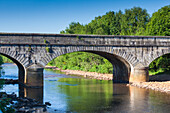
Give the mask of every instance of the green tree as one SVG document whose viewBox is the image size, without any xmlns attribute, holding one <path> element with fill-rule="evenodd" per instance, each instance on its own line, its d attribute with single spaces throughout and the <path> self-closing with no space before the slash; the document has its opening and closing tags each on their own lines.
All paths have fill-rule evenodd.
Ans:
<svg viewBox="0 0 170 113">
<path fill-rule="evenodd" d="M 146 35 L 155 35 L 153 36 L 159 35 L 166 36 L 170 36 L 170 5 L 163 7 L 156 12 L 154 13 L 153 14 L 148 24 L 147 25 L 146 31 Z"/>
<path fill-rule="evenodd" d="M 64 69 L 79 70 L 86 71 L 102 73 L 112 73 L 113 68 L 111 63 L 106 59 L 98 55 L 90 53 L 84 52 L 74 52 L 72 53 L 68 53 L 60 56 L 51 61 L 48 65 L 52 65 L 62 69 Z"/>
<path fill-rule="evenodd" d="M 149 15 L 146 10 L 147 9 L 143 9 L 139 7 L 133 7 L 135 8 L 127 9 L 125 10 L 125 14 L 122 15 L 121 22 L 121 35 L 143 35 L 146 28 L 146 24 L 148 23 L 149 19 Z"/>
<path fill-rule="evenodd" d="M 164 55 L 154 60 L 149 66 L 151 72 L 159 72 L 160 69 L 162 72 L 169 71 L 170 69 L 170 64 L 169 66 L 170 62 L 170 54 L 165 54 L 167 55 Z"/>
<path fill-rule="evenodd" d="M 121 10 L 118 11 L 120 12 L 116 12 L 114 20 L 111 22 L 110 27 L 110 34 L 113 35 L 120 35 L 121 31 L 121 22 L 120 24 L 121 20 L 123 14 Z"/>
<path fill-rule="evenodd" d="M 61 31 L 61 33 L 72 34 L 87 34 L 108 35 L 155 35 L 170 36 L 170 5 L 169 5 L 160 9 L 152 15 L 151 19 L 148 14 L 146 9 L 143 9 L 139 7 L 134 7 L 130 9 L 126 9 L 124 14 L 122 11 L 115 12 L 113 11 L 108 12 L 104 15 L 100 16 L 97 17 L 89 23 L 85 25 L 83 25 L 78 22 L 73 22 L 63 31 Z M 65 62 L 68 65 L 60 65 L 64 63 L 57 63 L 58 61 L 55 61 L 54 59 L 56 65 L 66 69 L 67 68 L 71 69 L 71 66 L 77 66 L 73 69 L 78 69 L 86 71 L 94 71 L 104 73 L 111 73 L 111 64 L 107 65 L 107 62 L 103 63 L 104 60 L 100 60 L 98 65 L 97 57 L 98 58 L 97 56 L 93 56 L 96 58 L 92 59 L 90 59 L 94 57 L 88 56 L 91 54 L 80 54 L 76 55 L 75 53 L 71 53 L 67 55 L 64 55 L 61 59 L 57 59 L 60 61 L 59 62 L 63 62 L 66 61 L 65 58 L 71 54 L 76 58 L 71 59 L 70 58 L 71 62 Z M 150 68 L 154 68 L 159 71 L 159 68 L 168 67 L 170 63 L 169 61 L 170 57 L 166 57 L 164 56 L 157 59 L 153 62 L 151 63 Z M 108 66 L 108 70 L 106 69 Z M 93 64 L 93 66 L 90 65 Z M 80 63 L 75 63 L 78 62 Z"/>
<path fill-rule="evenodd" d="M 72 23 L 68 25 L 70 26 L 66 28 L 65 31 L 61 31 L 60 33 L 65 34 L 82 34 L 86 33 L 83 31 L 84 27 L 83 25 L 82 25 L 78 22 L 72 22 Z"/>
</svg>

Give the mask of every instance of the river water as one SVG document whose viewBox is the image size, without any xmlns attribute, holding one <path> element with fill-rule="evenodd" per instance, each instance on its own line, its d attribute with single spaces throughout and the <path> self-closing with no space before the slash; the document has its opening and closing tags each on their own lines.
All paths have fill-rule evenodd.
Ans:
<svg viewBox="0 0 170 113">
<path fill-rule="evenodd" d="M 170 94 L 163 93 L 156 91 L 139 88 L 130 86 L 126 86 L 126 84 L 114 84 L 110 81 L 91 79 L 82 78 L 78 76 L 70 76 L 59 73 L 52 70 L 44 70 L 44 88 L 42 89 L 23 88 L 18 85 L 4 85 L 0 90 L 0 92 L 5 91 L 8 93 L 12 93 L 13 92 L 20 96 L 28 97 L 36 99 L 42 102 L 50 102 L 52 105 L 47 109 L 51 113 L 170 113 Z M 16 79 L 18 78 L 18 70 L 16 65 L 7 63 L 2 65 L 3 68 L 2 73 L 3 74 L 1 78 Z"/>
</svg>

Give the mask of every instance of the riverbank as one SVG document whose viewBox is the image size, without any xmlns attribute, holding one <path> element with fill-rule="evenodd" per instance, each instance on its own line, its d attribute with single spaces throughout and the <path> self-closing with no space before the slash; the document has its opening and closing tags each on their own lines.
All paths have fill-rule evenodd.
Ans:
<svg viewBox="0 0 170 113">
<path fill-rule="evenodd" d="M 63 70 L 54 66 L 47 66 L 44 68 L 49 69 L 58 70 L 65 73 L 67 75 L 78 75 L 83 76 L 89 78 L 97 79 L 102 80 L 113 80 L 113 74 L 105 74 L 94 72 L 88 72 L 76 70 Z"/>
<path fill-rule="evenodd" d="M 0 107 L 0 112 L 6 112 L 13 113 L 11 112 L 22 113 L 48 113 L 47 110 L 47 105 L 49 105 L 49 103 L 42 104 L 44 103 L 39 102 L 34 99 L 23 97 L 17 97 L 16 94 L 12 93 L 13 94 L 8 94 L 5 92 L 0 92 L 0 98 L 1 104 L 0 102 L 1 109 Z"/>
<path fill-rule="evenodd" d="M 135 86 L 141 88 L 150 89 L 162 92 L 166 92 L 166 93 L 170 94 L 170 74 L 168 73 L 162 73 L 164 74 L 154 75 L 150 76 L 149 78 L 150 82 L 137 82 L 131 83 L 128 85 Z"/>
<path fill-rule="evenodd" d="M 128 84 L 128 85 L 135 86 L 141 88 L 150 89 L 158 91 L 165 92 L 170 94 L 170 75 L 166 73 L 162 73 L 164 74 L 154 75 L 150 76 L 149 78 L 150 82 L 136 82 Z M 71 74 L 75 75 L 79 75 L 90 78 L 104 80 L 111 80 L 113 79 L 113 75 L 111 74 L 104 74 L 93 72 L 87 72 L 76 70 L 63 70 L 54 66 L 46 66 L 47 69 L 59 70 L 59 71 L 63 72 L 67 75 L 71 75 Z M 162 82 L 163 81 L 165 82 Z"/>
<path fill-rule="evenodd" d="M 0 81 L 3 81 L 5 85 L 6 84 L 18 84 L 19 83 L 18 80 L 10 79 L 1 79 L 0 77 Z"/>
<path fill-rule="evenodd" d="M 128 85 L 133 86 L 135 86 L 141 88 L 150 89 L 162 92 L 166 92 L 166 93 L 170 94 L 170 81 L 166 81 L 168 82 L 135 82 Z"/>
</svg>

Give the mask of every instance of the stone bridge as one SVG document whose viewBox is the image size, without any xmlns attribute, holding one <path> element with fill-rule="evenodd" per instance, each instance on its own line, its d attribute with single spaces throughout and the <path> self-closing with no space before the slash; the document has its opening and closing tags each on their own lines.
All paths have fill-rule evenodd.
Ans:
<svg viewBox="0 0 170 113">
<path fill-rule="evenodd" d="M 46 65 L 53 59 L 63 54 L 80 51 L 93 53 L 101 56 L 107 59 L 112 63 L 113 67 L 113 81 L 118 82 L 137 82 L 148 81 L 149 78 L 148 73 L 148 67 L 151 62 L 157 58 L 163 55 L 170 53 L 170 36 L 117 36 L 109 35 L 111 36 L 102 35 L 104 36 L 94 35 L 80 35 L 58 34 L 50 34 L 16 33 L 0 33 L 0 54 L 1 54 L 11 59 L 15 63 L 16 63 L 19 69 L 19 81 L 27 86 L 43 86 L 43 70 Z"/>
</svg>

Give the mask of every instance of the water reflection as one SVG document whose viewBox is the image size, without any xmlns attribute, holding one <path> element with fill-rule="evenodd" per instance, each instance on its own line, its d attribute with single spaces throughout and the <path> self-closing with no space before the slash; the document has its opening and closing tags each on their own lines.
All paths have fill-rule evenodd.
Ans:
<svg viewBox="0 0 170 113">
<path fill-rule="evenodd" d="M 135 112 L 139 112 L 143 113 L 141 112 L 150 113 L 169 113 L 170 109 L 170 95 L 168 94 L 157 91 L 152 90 L 148 89 L 138 88 L 133 86 L 129 86 L 130 98 L 130 105 L 131 111 Z"/>
<path fill-rule="evenodd" d="M 34 99 L 40 102 L 41 103 L 43 103 L 43 88 L 30 88 L 24 87 L 20 85 L 19 86 L 19 97 L 25 97 Z"/>
<path fill-rule="evenodd" d="M 105 110 L 107 110 L 106 111 L 110 109 L 108 106 L 110 105 L 110 100 L 112 100 L 113 88 L 112 81 L 105 81 L 93 80 L 83 79 L 79 79 L 69 78 L 71 79 L 65 78 L 63 78 L 58 81 L 60 82 L 64 82 L 68 84 L 73 84 L 71 85 L 61 85 L 57 86 L 60 87 L 62 89 L 61 92 L 67 95 L 70 101 L 67 101 L 68 109 L 72 111 L 80 112 L 84 111 L 89 112 L 101 112 Z"/>
<path fill-rule="evenodd" d="M 139 110 L 140 108 L 141 112 L 145 112 L 145 113 L 149 112 L 148 105 L 148 100 L 149 90 L 144 89 L 142 88 L 138 88 L 133 86 L 129 86 L 129 93 L 130 91 L 129 95 L 130 93 L 129 98 L 130 103 L 129 106 L 130 110 L 134 112 L 138 112 L 138 108 Z"/>
<path fill-rule="evenodd" d="M 7 79 L 18 79 L 18 67 L 14 64 L 8 63 L 4 63 L 6 64 L 2 64 L 0 67 L 0 70 L 1 74 L 0 78 Z"/>
<path fill-rule="evenodd" d="M 126 84 L 114 84 L 110 81 L 90 79 L 78 78 L 60 74 L 58 74 L 48 70 L 49 71 L 45 71 L 44 89 L 42 88 L 38 89 L 28 88 L 24 88 L 19 85 L 4 85 L 0 91 L 7 91 L 7 93 L 13 93 L 11 92 L 19 93 L 18 96 L 23 97 L 33 98 L 42 102 L 49 102 L 53 105 L 50 107 L 50 113 L 53 112 L 55 113 L 68 112 L 92 113 L 98 112 L 117 113 L 168 113 L 170 110 L 170 95 L 152 90 L 148 90 L 131 86 L 126 86 Z M 15 72 L 15 68 L 11 68 L 11 72 Z M 13 74 L 9 76 L 14 76 Z"/>
</svg>

